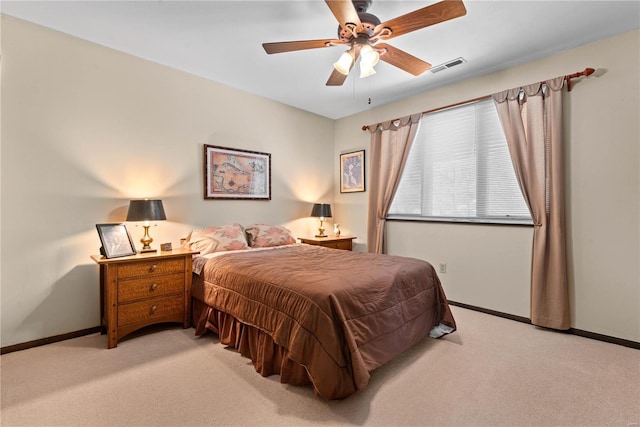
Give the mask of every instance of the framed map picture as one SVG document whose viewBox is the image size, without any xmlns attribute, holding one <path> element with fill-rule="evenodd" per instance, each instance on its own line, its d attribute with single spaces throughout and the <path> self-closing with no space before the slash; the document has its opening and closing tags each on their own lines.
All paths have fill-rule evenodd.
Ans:
<svg viewBox="0 0 640 427">
<path fill-rule="evenodd" d="M 340 157 L 340 193 L 365 192 L 365 163 L 364 150 L 354 152 L 341 154 Z"/>
<path fill-rule="evenodd" d="M 204 199 L 232 199 L 271 200 L 271 154 L 209 145 L 204 144 Z"/>
</svg>

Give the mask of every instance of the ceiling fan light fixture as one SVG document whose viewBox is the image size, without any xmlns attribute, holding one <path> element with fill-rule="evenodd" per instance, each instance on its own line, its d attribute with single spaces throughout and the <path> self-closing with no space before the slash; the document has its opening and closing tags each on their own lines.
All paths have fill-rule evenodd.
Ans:
<svg viewBox="0 0 640 427">
<path fill-rule="evenodd" d="M 365 44 L 367 45 L 362 46 L 360 53 L 361 59 L 361 64 L 365 64 L 368 66 L 374 67 L 378 63 L 380 55 L 375 49 L 373 49 L 371 45 Z"/>
<path fill-rule="evenodd" d="M 376 72 L 372 65 L 371 66 L 363 65 L 361 62 L 360 67 L 360 78 L 365 78 L 373 75 L 377 73 Z"/>
<path fill-rule="evenodd" d="M 354 59 L 349 49 L 343 53 L 336 63 L 334 63 L 334 69 L 340 73 L 344 75 L 348 75 L 350 71 L 354 61 Z"/>
<path fill-rule="evenodd" d="M 372 46 L 367 44 L 367 45 L 362 46 L 360 53 L 361 53 L 360 66 L 361 73 L 360 74 L 360 78 L 368 77 L 376 73 L 374 67 L 379 61 L 380 54 L 376 50 L 372 48 Z"/>
<path fill-rule="evenodd" d="M 301 40 L 270 43 L 263 43 L 262 45 L 267 54 L 322 48 L 339 45 L 351 47 L 350 51 L 342 55 L 338 61 L 334 64 L 334 68 L 326 83 L 327 86 L 342 86 L 356 62 L 361 59 L 361 76 L 366 77 L 375 73 L 374 67 L 382 54 L 384 62 L 416 76 L 431 68 L 430 64 L 386 43 L 376 44 L 380 41 L 386 41 L 396 37 L 440 23 L 466 15 L 467 11 L 464 5 L 464 0 L 438 0 L 434 3 L 382 22 L 378 17 L 367 12 L 372 0 L 326 0 L 325 2 L 338 22 L 337 39 Z"/>
</svg>

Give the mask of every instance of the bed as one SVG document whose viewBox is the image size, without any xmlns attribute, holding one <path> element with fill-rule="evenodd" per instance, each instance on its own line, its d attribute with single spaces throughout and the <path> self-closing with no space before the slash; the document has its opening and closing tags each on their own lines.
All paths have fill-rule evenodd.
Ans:
<svg viewBox="0 0 640 427">
<path fill-rule="evenodd" d="M 264 376 L 279 374 L 281 382 L 298 385 L 311 384 L 316 394 L 328 399 L 344 398 L 367 386 L 371 372 L 429 335 L 436 337 L 454 331 L 456 326 L 437 274 L 429 262 L 411 258 L 344 251 L 296 243 L 292 237 L 260 241 L 253 225 L 242 231 L 248 242 L 245 249 L 240 238 L 225 250 L 207 251 L 194 259 L 193 298 L 193 322 L 198 336 L 210 331 L 219 335 L 221 343 L 232 347 L 251 359 L 257 371 Z M 222 235 L 233 235 L 243 228 L 236 224 L 233 232 L 226 231 Z M 198 249 L 198 239 L 192 236 L 193 248 Z M 257 225 L 264 230 L 271 226 Z"/>
</svg>

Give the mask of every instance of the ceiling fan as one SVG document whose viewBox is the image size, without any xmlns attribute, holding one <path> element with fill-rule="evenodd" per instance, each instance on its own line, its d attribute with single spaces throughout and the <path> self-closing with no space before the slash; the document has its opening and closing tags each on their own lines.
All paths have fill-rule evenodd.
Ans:
<svg viewBox="0 0 640 427">
<path fill-rule="evenodd" d="M 467 13 L 462 0 L 444 0 L 387 21 L 382 23 L 376 16 L 366 12 L 371 5 L 372 0 L 324 0 L 327 4 L 339 23 L 337 39 L 312 40 L 263 43 L 263 47 L 268 54 L 329 47 L 343 45 L 349 48 L 334 65 L 334 69 L 327 82 L 326 86 L 339 86 L 343 84 L 356 61 L 360 58 L 361 78 L 375 74 L 374 66 L 382 60 L 411 74 L 417 76 L 431 68 L 431 64 L 383 42 L 407 33 L 462 16 Z"/>
</svg>

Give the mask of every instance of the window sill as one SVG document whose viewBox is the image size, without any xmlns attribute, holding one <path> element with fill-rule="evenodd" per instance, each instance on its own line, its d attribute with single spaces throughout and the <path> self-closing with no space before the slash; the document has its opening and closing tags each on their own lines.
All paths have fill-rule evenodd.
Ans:
<svg viewBox="0 0 640 427">
<path fill-rule="evenodd" d="M 404 221 L 427 222 L 453 223 L 470 224 L 493 225 L 522 226 L 532 227 L 534 222 L 530 219 L 518 218 L 466 218 L 444 217 L 429 217 L 406 215 L 389 215 L 386 219 L 389 221 Z"/>
</svg>

